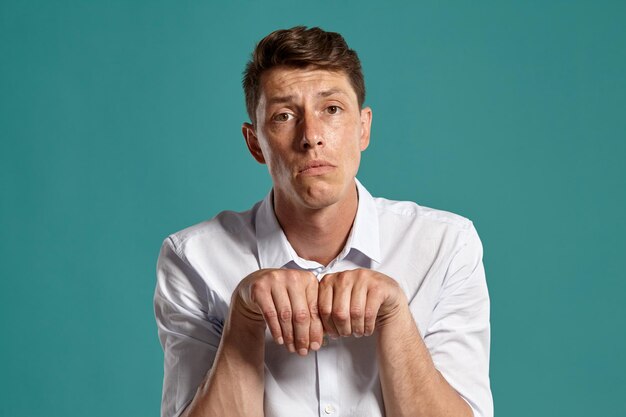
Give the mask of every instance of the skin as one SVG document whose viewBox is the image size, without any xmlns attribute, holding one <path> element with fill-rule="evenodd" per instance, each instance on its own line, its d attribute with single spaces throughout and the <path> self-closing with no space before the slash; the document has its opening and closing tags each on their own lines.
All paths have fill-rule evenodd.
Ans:
<svg viewBox="0 0 626 417">
<path fill-rule="evenodd" d="M 435 368 L 410 313 L 406 297 L 394 279 L 376 271 L 360 269 L 328 274 L 320 281 L 309 271 L 264 268 L 244 278 L 233 293 L 229 315 L 214 364 L 184 415 L 189 416 L 227 415 L 234 416 L 263 416 L 264 373 L 264 332 L 268 327 L 275 342 L 285 346 L 289 351 L 303 356 L 320 348 L 324 332 L 333 337 L 375 337 L 386 416 L 472 416 L 471 409 Z M 260 163 L 266 164 L 273 181 L 274 208 L 278 220 L 292 246 L 299 256 L 326 265 L 334 259 L 344 246 L 356 214 L 358 199 L 354 179 L 360 163 L 360 154 L 369 144 L 372 113 L 370 108 L 359 109 L 356 95 L 345 74 L 317 69 L 276 67 L 261 76 L 261 95 L 256 114 L 257 124 L 243 123 L 242 132 L 251 155 Z"/>
</svg>

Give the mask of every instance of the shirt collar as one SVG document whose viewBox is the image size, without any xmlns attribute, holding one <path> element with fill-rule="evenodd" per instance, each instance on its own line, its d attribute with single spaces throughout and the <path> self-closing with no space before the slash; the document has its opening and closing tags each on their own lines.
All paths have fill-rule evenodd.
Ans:
<svg viewBox="0 0 626 417">
<path fill-rule="evenodd" d="M 261 269 L 282 267 L 293 259 L 292 252 L 294 252 L 276 218 L 273 208 L 273 192 L 270 191 L 261 204 L 256 215 L 255 224 L 257 243 L 257 247 Z"/>
<path fill-rule="evenodd" d="M 256 216 L 255 225 L 260 268 L 271 268 L 282 267 L 292 261 L 296 262 L 300 259 L 286 237 L 276 218 L 273 207 L 273 194 L 271 190 L 260 205 Z M 357 250 L 375 262 L 380 263 L 380 240 L 378 216 L 374 199 L 361 183 L 355 178 L 359 198 L 357 212 L 352 228 L 345 247 L 338 256 L 336 260 L 341 260 L 347 256 L 353 248 Z"/>
<path fill-rule="evenodd" d="M 359 199 L 357 212 L 346 246 L 340 255 L 341 258 L 345 257 L 352 248 L 359 251 L 375 262 L 380 263 L 381 259 L 380 250 L 380 245 L 379 222 L 378 213 L 374 199 L 362 184 L 355 178 Z"/>
</svg>

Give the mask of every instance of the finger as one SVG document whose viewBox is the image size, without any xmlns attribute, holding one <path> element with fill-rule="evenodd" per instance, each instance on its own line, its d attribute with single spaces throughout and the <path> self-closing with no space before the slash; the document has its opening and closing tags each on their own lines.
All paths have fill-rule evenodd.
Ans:
<svg viewBox="0 0 626 417">
<path fill-rule="evenodd" d="M 318 310 L 324 331 L 332 338 L 336 338 L 340 336 L 332 320 L 333 302 L 333 287 L 332 283 L 334 278 L 334 274 L 328 274 L 320 281 L 318 289 Z"/>
<path fill-rule="evenodd" d="M 379 288 L 376 286 L 371 286 L 368 288 L 365 307 L 364 314 L 364 335 L 369 336 L 373 334 L 376 326 L 376 322 L 378 315 L 383 299 L 380 292 Z"/>
<path fill-rule="evenodd" d="M 284 340 L 277 310 L 272 295 L 271 290 L 266 290 L 264 286 L 257 283 L 252 285 L 251 292 L 251 298 L 254 303 L 257 304 L 275 342 L 280 345 L 284 344 Z"/>
<path fill-rule="evenodd" d="M 290 352 L 295 352 L 293 331 L 292 326 L 292 313 L 291 304 L 287 290 L 283 285 L 275 285 L 272 289 L 272 296 L 274 304 L 276 307 L 278 319 L 284 343 Z"/>
<path fill-rule="evenodd" d="M 350 318 L 350 312 L 352 285 L 351 278 L 348 273 L 343 272 L 338 274 L 334 280 L 333 291 L 333 304 L 331 318 L 340 336 L 350 336 L 352 333 Z"/>
<path fill-rule="evenodd" d="M 365 321 L 365 314 L 367 294 L 367 287 L 365 279 L 357 279 L 353 287 L 352 286 L 350 305 L 350 315 L 352 335 L 356 337 L 360 337 L 364 335 Z"/>
<path fill-rule="evenodd" d="M 302 285 L 290 285 L 287 289 L 291 305 L 293 334 L 295 346 L 295 350 L 299 354 L 303 356 L 308 353 L 309 345 L 310 317 L 309 305 L 307 301 L 306 292 L 306 286 Z M 300 280 L 302 277 L 298 277 Z"/>
<path fill-rule="evenodd" d="M 317 278 L 312 274 L 312 278 L 306 290 L 306 298 L 309 308 L 310 316 L 309 339 L 309 348 L 315 351 L 319 350 L 321 346 L 323 337 L 323 326 L 319 315 L 318 304 L 318 292 L 319 284 Z"/>
</svg>

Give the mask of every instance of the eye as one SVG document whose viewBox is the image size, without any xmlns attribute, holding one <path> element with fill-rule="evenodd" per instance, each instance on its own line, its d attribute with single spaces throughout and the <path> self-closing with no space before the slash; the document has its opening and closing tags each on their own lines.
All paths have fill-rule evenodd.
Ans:
<svg viewBox="0 0 626 417">
<path fill-rule="evenodd" d="M 272 117 L 272 120 L 276 122 L 286 122 L 292 119 L 293 119 L 294 115 L 290 113 L 280 113 Z"/>
<path fill-rule="evenodd" d="M 336 114 L 340 112 L 340 107 L 333 105 L 329 106 L 328 106 L 326 110 L 328 114 Z"/>
</svg>

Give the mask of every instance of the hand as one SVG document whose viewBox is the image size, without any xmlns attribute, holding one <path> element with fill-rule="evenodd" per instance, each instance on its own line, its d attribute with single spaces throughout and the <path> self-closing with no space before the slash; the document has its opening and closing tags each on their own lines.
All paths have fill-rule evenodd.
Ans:
<svg viewBox="0 0 626 417">
<path fill-rule="evenodd" d="M 263 269 L 255 272 L 246 277 L 237 287 L 233 301 L 233 308 L 247 318 L 267 325 L 276 343 L 286 345 L 290 352 L 297 352 L 301 355 L 306 355 L 309 350 L 318 350 L 321 346 L 323 334 L 322 324 L 318 312 L 317 304 L 318 298 L 318 281 L 314 274 L 308 271 L 288 269 Z"/>
<path fill-rule="evenodd" d="M 367 269 L 356 269 L 325 275 L 319 284 L 318 299 L 318 308 L 324 330 L 333 338 L 352 335 L 357 337 L 372 335 L 376 326 L 384 325 L 397 314 L 403 304 L 407 304 L 405 295 L 396 281 L 381 273 Z"/>
</svg>

